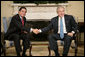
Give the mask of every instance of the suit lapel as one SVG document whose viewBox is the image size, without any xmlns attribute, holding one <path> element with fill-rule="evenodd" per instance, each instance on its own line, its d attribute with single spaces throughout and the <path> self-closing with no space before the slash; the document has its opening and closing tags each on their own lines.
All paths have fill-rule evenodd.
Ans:
<svg viewBox="0 0 85 57">
<path fill-rule="evenodd" d="M 18 20 L 21 24 L 22 23 L 21 19 L 18 13 Z"/>
<path fill-rule="evenodd" d="M 67 21 L 66 15 L 64 15 L 65 23 L 66 24 L 67 24 L 66 19 Z"/>
<path fill-rule="evenodd" d="M 19 20 L 22 25 L 22 21 L 18 13 L 18 22 Z M 26 22 L 25 18 L 26 17 L 23 17 L 24 23 L 25 25 L 25 20 Z"/>
<path fill-rule="evenodd" d="M 68 17 L 66 15 L 64 16 L 65 20 L 65 25 L 67 26 L 69 23 Z"/>
<path fill-rule="evenodd" d="M 66 15 L 64 15 L 65 20 L 66 30 L 67 31 L 68 19 Z"/>
<path fill-rule="evenodd" d="M 58 15 L 55 20 L 55 25 L 54 23 L 55 30 L 56 28 L 58 32 L 58 19 L 59 21 L 58 17 Z"/>
<path fill-rule="evenodd" d="M 58 25 L 59 17 L 57 15 L 57 27 Z"/>
<path fill-rule="evenodd" d="M 57 26 L 58 24 L 58 20 L 59 20 L 57 15 L 55 22 Z"/>
</svg>

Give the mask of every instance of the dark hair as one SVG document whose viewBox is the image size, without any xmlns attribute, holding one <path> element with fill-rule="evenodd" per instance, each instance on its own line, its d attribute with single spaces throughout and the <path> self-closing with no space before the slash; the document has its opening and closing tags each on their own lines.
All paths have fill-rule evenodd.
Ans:
<svg viewBox="0 0 85 57">
<path fill-rule="evenodd" d="M 27 10 L 26 11 L 28 10 L 24 7 L 22 7 L 18 10 L 21 11 L 23 9 Z"/>
</svg>

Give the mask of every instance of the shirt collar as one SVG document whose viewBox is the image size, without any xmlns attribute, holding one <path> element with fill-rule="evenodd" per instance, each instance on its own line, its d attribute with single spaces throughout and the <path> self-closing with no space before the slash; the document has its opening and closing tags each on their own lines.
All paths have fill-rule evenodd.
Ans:
<svg viewBox="0 0 85 57">
<path fill-rule="evenodd" d="M 62 18 L 63 19 L 64 19 L 64 15 Z M 61 18 L 60 16 L 59 19 L 61 19 Z"/>
<path fill-rule="evenodd" d="M 22 21 L 22 18 L 19 14 L 19 16 Z"/>
</svg>

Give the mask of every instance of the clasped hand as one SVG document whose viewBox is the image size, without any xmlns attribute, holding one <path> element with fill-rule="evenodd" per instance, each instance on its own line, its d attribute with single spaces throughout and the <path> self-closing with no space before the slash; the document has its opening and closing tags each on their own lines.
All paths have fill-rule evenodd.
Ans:
<svg viewBox="0 0 85 57">
<path fill-rule="evenodd" d="M 41 32 L 39 30 L 41 29 L 33 29 L 33 31 L 32 29 L 33 33 L 38 34 Z"/>
</svg>

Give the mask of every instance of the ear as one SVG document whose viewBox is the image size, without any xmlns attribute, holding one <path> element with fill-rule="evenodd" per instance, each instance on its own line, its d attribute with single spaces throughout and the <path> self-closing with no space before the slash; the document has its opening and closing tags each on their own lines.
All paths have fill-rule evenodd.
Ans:
<svg viewBox="0 0 85 57">
<path fill-rule="evenodd" d="M 20 12 L 19 10 L 18 13 Z"/>
</svg>

